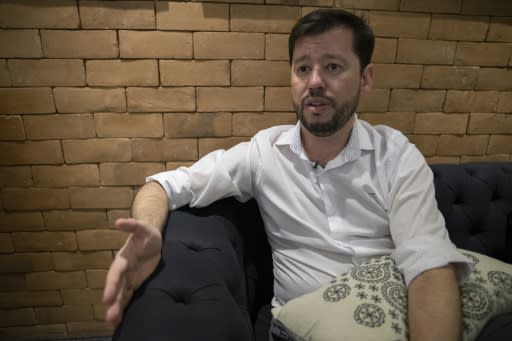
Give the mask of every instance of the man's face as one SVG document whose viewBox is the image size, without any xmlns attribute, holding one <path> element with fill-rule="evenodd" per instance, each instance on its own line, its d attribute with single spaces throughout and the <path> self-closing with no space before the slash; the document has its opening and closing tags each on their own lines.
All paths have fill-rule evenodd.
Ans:
<svg viewBox="0 0 512 341">
<path fill-rule="evenodd" d="M 320 137 L 330 136 L 342 128 L 348 121 L 356 110 L 362 90 L 366 91 L 366 84 L 369 76 L 371 88 L 371 66 L 366 68 L 361 76 L 359 60 L 352 47 L 353 34 L 350 29 L 338 27 L 321 34 L 301 37 L 295 44 L 293 55 L 291 75 L 291 88 L 293 104 L 299 119 L 304 128 L 314 135 Z"/>
</svg>

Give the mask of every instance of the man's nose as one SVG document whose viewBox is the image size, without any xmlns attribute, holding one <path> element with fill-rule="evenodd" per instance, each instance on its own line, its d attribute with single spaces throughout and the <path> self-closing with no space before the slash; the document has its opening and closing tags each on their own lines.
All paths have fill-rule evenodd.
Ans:
<svg viewBox="0 0 512 341">
<path fill-rule="evenodd" d="M 316 68 L 314 68 L 311 73 L 310 75 L 309 84 L 309 88 L 312 89 L 323 89 L 325 85 L 324 82 L 322 74 L 320 70 Z"/>
</svg>

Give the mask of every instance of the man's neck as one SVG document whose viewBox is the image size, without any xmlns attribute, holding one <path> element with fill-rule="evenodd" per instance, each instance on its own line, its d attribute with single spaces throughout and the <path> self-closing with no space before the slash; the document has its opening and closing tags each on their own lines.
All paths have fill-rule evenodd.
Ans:
<svg viewBox="0 0 512 341">
<path fill-rule="evenodd" d="M 346 146 L 349 140 L 355 120 L 355 115 L 353 115 L 347 123 L 338 132 L 326 137 L 318 137 L 312 134 L 301 125 L 301 139 L 303 147 L 310 160 L 324 167 L 326 166 L 328 162 L 335 158 Z"/>
</svg>

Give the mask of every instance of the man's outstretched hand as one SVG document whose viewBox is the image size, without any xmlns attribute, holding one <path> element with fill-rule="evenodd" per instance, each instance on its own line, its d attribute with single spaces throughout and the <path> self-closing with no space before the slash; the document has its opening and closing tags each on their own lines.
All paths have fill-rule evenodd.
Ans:
<svg viewBox="0 0 512 341">
<path fill-rule="evenodd" d="M 106 306 L 106 321 L 110 323 L 114 327 L 118 325 L 122 319 L 124 310 L 133 295 L 134 291 L 145 281 L 156 268 L 161 258 L 162 238 L 160 231 L 153 227 L 147 225 L 139 220 L 130 218 L 128 219 L 118 219 L 115 224 L 118 229 L 125 232 L 131 233 L 124 245 L 117 254 L 108 272 L 103 297 L 103 301 Z"/>
</svg>

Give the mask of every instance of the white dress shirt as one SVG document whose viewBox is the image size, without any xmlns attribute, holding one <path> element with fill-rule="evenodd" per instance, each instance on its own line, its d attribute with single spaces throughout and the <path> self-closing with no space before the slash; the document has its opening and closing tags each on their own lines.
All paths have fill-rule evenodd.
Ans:
<svg viewBox="0 0 512 341">
<path fill-rule="evenodd" d="M 258 203 L 272 250 L 274 269 L 274 306 L 282 305 L 289 300 L 314 290 L 356 265 L 376 256 L 393 254 L 407 284 L 423 271 L 457 262 L 457 273 L 459 280 L 464 279 L 469 270 L 470 261 L 458 252 L 449 239 L 444 220 L 435 200 L 432 172 L 417 148 L 399 131 L 383 126 L 372 126 L 362 120 L 356 119 L 348 144 L 340 153 L 323 168 L 310 161 L 302 146 L 300 135 L 300 122 L 293 126 L 277 126 L 259 132 L 248 142 L 241 143 L 228 150 L 218 150 L 207 155 L 190 167 L 185 167 L 148 177 L 146 181 L 157 181 L 162 185 L 170 199 L 170 210 L 189 204 L 193 207 L 206 206 L 219 199 L 232 196 L 243 202 L 254 197 Z"/>
</svg>

